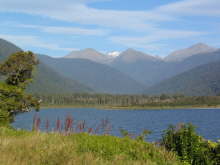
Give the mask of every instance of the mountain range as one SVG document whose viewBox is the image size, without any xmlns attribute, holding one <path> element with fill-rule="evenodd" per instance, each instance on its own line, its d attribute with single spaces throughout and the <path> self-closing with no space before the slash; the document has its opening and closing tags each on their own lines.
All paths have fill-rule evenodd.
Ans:
<svg viewBox="0 0 220 165">
<path fill-rule="evenodd" d="M 69 54 L 64 57 L 64 58 L 75 59 L 85 59 L 90 60 L 94 62 L 100 63 L 104 63 L 103 64 L 111 62 L 113 58 L 112 56 L 108 56 L 103 54 L 99 52 L 94 49 L 90 48 L 85 49 L 80 51 L 73 51 Z"/>
<path fill-rule="evenodd" d="M 175 51 L 163 59 L 166 61 L 183 61 L 185 59 L 194 55 L 197 55 L 203 53 L 209 53 L 214 51 L 218 49 L 214 48 L 202 43 L 197 43 L 199 44 L 196 44 L 188 48 L 183 49 Z"/>
<path fill-rule="evenodd" d="M 64 75 L 69 78 L 73 78 L 86 85 L 87 86 L 91 87 L 95 91 L 99 93 L 103 93 L 124 94 L 137 94 L 142 92 L 145 86 L 139 83 L 125 74 L 107 65 L 95 62 L 90 60 L 84 59 L 77 59 L 73 58 L 69 59 L 65 58 L 52 58 L 48 56 L 42 55 L 41 54 L 38 58 L 50 67 L 62 75 Z"/>
<path fill-rule="evenodd" d="M 28 91 L 32 93 L 47 94 L 68 93 L 81 92 L 79 93 L 86 92 L 92 92 L 92 89 L 83 85 L 77 81 L 67 78 L 53 70 L 49 67 L 50 66 L 45 65 L 41 60 L 40 63 L 37 67 L 36 71 L 34 71 L 34 79 L 33 81 L 28 88 Z M 0 40 L 0 63 L 13 53 L 20 51 L 22 51 L 22 49 L 11 43 L 5 40 L 1 39 Z"/>
<path fill-rule="evenodd" d="M 201 65 L 195 68 L 189 70 L 171 78 L 163 81 L 158 84 L 155 85 L 145 91 L 145 93 L 153 95 L 157 95 L 162 93 L 169 94 L 181 94 L 193 96 L 210 95 L 219 95 L 220 93 L 220 59 L 219 61 Z"/>
<path fill-rule="evenodd" d="M 219 51 L 218 50 L 213 48 L 213 51 L 210 51 L 210 47 L 205 45 L 203 50 L 201 48 L 201 44 L 197 44 L 193 46 L 187 49 L 184 50 L 189 53 L 187 58 L 183 59 L 181 55 L 180 53 L 180 57 L 179 61 L 175 55 L 174 57 L 172 53 L 163 59 L 156 57 L 148 55 L 145 55 L 145 58 L 142 57 L 143 53 L 136 51 L 128 50 L 124 52 L 122 52 L 122 55 L 130 53 L 131 54 L 136 57 L 136 59 L 128 63 L 123 60 L 120 60 L 120 56 L 111 63 L 112 66 L 125 73 L 128 74 L 134 79 L 149 87 L 158 83 L 166 79 L 170 78 L 188 70 L 198 66 L 204 64 L 215 61 L 219 59 L 220 59 Z M 193 49 L 201 49 L 201 50 L 198 54 L 190 54 L 190 52 L 192 53 L 191 48 L 193 47 Z M 173 56 L 175 59 L 171 60 Z M 138 55 L 140 58 L 137 59 Z M 169 57 L 169 60 L 166 59 Z M 205 46 L 207 49 L 206 51 Z"/>
<path fill-rule="evenodd" d="M 219 72 L 217 67 L 220 63 L 215 61 L 220 61 L 220 49 L 214 48 L 202 43 L 198 43 L 187 48 L 175 51 L 164 58 L 161 58 L 132 49 L 128 49 L 120 53 L 116 51 L 107 54 L 101 53 L 91 48 L 72 52 L 61 58 L 54 58 L 44 55 L 38 55 L 41 64 L 38 67 L 38 72 L 35 77 L 34 82 L 30 87 L 29 90 L 33 92 L 59 93 L 90 92 L 104 93 L 121 94 L 150 94 L 173 93 L 182 93 L 188 95 L 215 95 L 219 93 L 218 88 L 220 85 L 214 77 L 218 77 Z M 4 40 L 0 40 L 0 61 L 13 52 L 22 50 L 13 44 Z M 217 66 L 214 68 L 206 67 L 209 65 Z M 38 90 L 44 88 L 48 90 L 42 91 Z M 206 81 L 201 80 L 206 77 Z"/>
</svg>

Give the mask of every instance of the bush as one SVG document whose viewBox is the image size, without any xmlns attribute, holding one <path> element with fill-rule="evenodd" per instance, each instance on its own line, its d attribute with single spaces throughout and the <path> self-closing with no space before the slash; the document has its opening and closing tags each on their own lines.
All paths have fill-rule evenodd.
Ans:
<svg viewBox="0 0 220 165">
<path fill-rule="evenodd" d="M 220 161 L 220 144 L 214 142 L 208 141 L 204 139 L 196 133 L 195 128 L 192 124 L 180 124 L 176 126 L 177 127 L 171 125 L 164 133 L 162 139 L 161 143 L 167 150 L 176 152 L 176 153 L 183 162 L 187 162 L 193 165 L 219 165 Z"/>
<path fill-rule="evenodd" d="M 9 121 L 9 113 L 7 111 L 1 110 L 1 107 L 0 110 L 0 126 L 3 126 L 8 125 Z"/>
</svg>

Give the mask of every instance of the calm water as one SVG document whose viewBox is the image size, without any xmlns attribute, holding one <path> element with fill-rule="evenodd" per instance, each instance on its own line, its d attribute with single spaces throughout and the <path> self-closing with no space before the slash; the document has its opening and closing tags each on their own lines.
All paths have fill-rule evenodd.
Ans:
<svg viewBox="0 0 220 165">
<path fill-rule="evenodd" d="M 43 130 L 45 126 L 44 122 L 48 119 L 50 122 L 50 127 L 54 128 L 55 122 L 58 118 L 64 120 L 67 115 L 73 116 L 74 120 L 80 121 L 84 119 L 89 127 L 94 127 L 102 121 L 100 120 L 108 118 L 108 119 L 111 122 L 113 135 L 120 136 L 119 129 L 122 128 L 127 130 L 132 133 L 139 134 L 142 130 L 147 129 L 152 131 L 152 134 L 148 138 L 148 140 L 153 141 L 160 139 L 162 133 L 170 124 L 187 123 L 192 123 L 197 126 L 197 132 L 201 135 L 208 139 L 217 141 L 216 140 L 220 139 L 220 109 L 208 109 L 180 110 L 100 110 L 88 108 L 84 109 L 80 108 L 62 108 L 58 109 L 44 109 L 37 113 L 40 117 L 42 122 L 41 126 Z M 36 112 L 31 112 L 20 114 L 16 116 L 15 121 L 12 125 L 16 128 L 25 129 L 29 130 L 32 128 L 33 118 Z"/>
</svg>

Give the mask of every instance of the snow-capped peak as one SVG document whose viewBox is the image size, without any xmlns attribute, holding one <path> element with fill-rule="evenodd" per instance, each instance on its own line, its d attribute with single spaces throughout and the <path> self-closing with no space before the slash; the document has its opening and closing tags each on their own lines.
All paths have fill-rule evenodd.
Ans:
<svg viewBox="0 0 220 165">
<path fill-rule="evenodd" d="M 107 55 L 114 58 L 119 56 L 121 52 L 118 51 L 115 51 L 107 53 Z"/>
</svg>

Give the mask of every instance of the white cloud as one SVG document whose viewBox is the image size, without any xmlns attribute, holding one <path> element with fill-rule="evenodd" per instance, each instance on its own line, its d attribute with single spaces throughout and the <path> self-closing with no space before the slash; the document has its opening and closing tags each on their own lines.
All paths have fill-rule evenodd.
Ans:
<svg viewBox="0 0 220 165">
<path fill-rule="evenodd" d="M 110 40 L 114 42 L 128 47 L 132 47 L 148 49 L 153 50 L 157 49 L 162 45 L 158 44 L 159 41 L 177 39 L 182 39 L 186 38 L 199 36 L 207 34 L 204 32 L 189 31 L 173 30 L 164 30 L 156 29 L 153 31 L 148 35 L 146 35 L 142 37 L 138 37 L 122 36 L 116 36 L 110 37 Z"/>
<path fill-rule="evenodd" d="M 107 35 L 108 33 L 108 31 L 103 29 L 89 29 L 73 27 L 69 27 L 55 26 L 44 26 L 34 25 L 18 24 L 14 23 L 13 26 L 15 26 L 23 28 L 27 28 L 36 29 L 44 32 L 51 33 L 59 34 L 74 35 L 91 35 L 100 36 Z"/>
<path fill-rule="evenodd" d="M 17 45 L 24 47 L 28 46 L 40 48 L 44 48 L 50 50 L 68 51 L 72 51 L 76 49 L 70 48 L 65 48 L 58 46 L 60 45 L 55 44 L 47 43 L 43 41 L 42 41 L 36 36 L 20 35 L 12 35 L 4 34 L 0 34 L 0 38 L 2 38 L 11 42 Z"/>
<path fill-rule="evenodd" d="M 183 15 L 190 16 L 194 15 L 197 16 L 211 16 L 220 17 L 220 1 L 218 0 L 184 0 L 180 1 L 162 6 L 157 8 L 154 12 L 162 13 L 170 15 L 173 14 L 180 16 L 185 16 Z"/>
<path fill-rule="evenodd" d="M 142 35 L 141 37 L 123 36 L 112 36 L 108 39 L 116 43 L 130 47 L 149 49 L 157 49 L 162 46 L 159 42 L 164 40 L 177 39 L 181 39 L 205 35 L 205 32 L 197 32 L 189 29 L 187 30 L 166 29 L 162 27 L 164 22 L 174 26 L 186 16 L 195 16 L 200 17 L 207 16 L 219 18 L 220 16 L 220 0 L 181 0 L 149 10 L 135 11 L 98 9 L 90 7 L 88 4 L 98 1 L 106 1 L 104 0 L 64 0 L 60 1 L 48 0 L 40 0 L 36 1 L 24 0 L 0 0 L 0 11 L 18 12 L 22 13 L 38 15 L 64 21 L 77 23 L 83 25 L 97 25 L 95 29 L 69 27 L 39 26 L 27 25 L 31 28 L 35 28 L 50 33 L 70 34 L 89 35 L 107 35 L 109 31 L 106 31 L 101 28 L 96 28 L 99 27 L 106 27 L 110 30 L 114 31 L 114 28 L 118 30 L 124 29 L 138 32 Z M 41 44 L 38 38 L 34 37 L 35 43 L 42 47 L 61 49 L 70 49 L 68 48 L 61 48 L 57 45 L 51 44 Z M 204 21 L 200 18 L 194 23 Z"/>
<path fill-rule="evenodd" d="M 173 17 L 152 12 L 142 11 L 127 11 L 109 10 L 97 9 L 89 7 L 84 3 L 75 0 L 73 1 L 68 0 L 56 1 L 56 3 L 51 0 L 40 0 L 36 1 L 22 0 L 17 1 L 11 0 L 0 0 L 0 11 L 20 12 L 30 14 L 35 14 L 52 18 L 71 22 L 75 22 L 83 24 L 89 24 L 108 27 L 112 27 L 126 29 L 131 29 L 136 30 L 145 29 L 145 30 L 154 26 L 150 21 L 156 21 L 169 20 Z"/>
<path fill-rule="evenodd" d="M 158 8 L 146 11 L 126 11 L 97 9 L 89 7 L 86 3 L 91 3 L 98 0 L 66 0 L 58 1 L 54 2 L 54 0 L 37 0 L 39 1 L 21 0 L 17 1 L 13 0 L 0 0 L 0 11 L 21 12 L 31 14 L 35 14 L 66 21 L 75 22 L 83 24 L 90 24 L 102 26 L 112 27 L 125 29 L 142 30 L 146 30 L 155 26 L 154 22 L 168 21 L 175 20 L 176 16 L 194 15 L 201 16 L 203 15 L 220 17 L 220 0 L 184 0 L 169 4 L 158 7 Z"/>
</svg>

